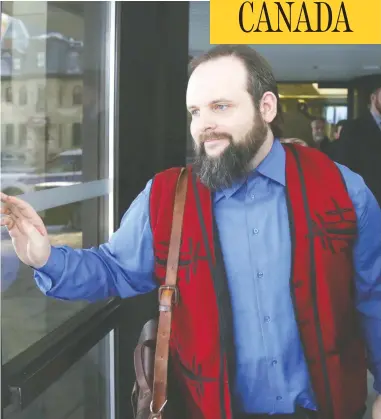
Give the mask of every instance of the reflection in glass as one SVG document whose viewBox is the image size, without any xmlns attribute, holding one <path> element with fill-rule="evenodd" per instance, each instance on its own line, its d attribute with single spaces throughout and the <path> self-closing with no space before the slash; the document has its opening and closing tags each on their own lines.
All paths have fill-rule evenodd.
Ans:
<svg viewBox="0 0 381 419">
<path fill-rule="evenodd" d="M 46 98 L 45 86 L 41 85 L 39 86 L 38 87 L 37 93 L 36 108 L 36 112 L 40 112 L 44 111 L 45 107 L 45 96 Z"/>
<path fill-rule="evenodd" d="M 1 244 L 1 260 L 2 334 L 2 362 L 4 363 L 43 337 L 85 306 L 85 302 L 63 302 L 45 297 L 35 285 L 31 268 L 19 262 L 7 233 L 2 231 Z M 74 248 L 81 248 L 83 244 L 81 226 L 81 202 L 50 209 L 40 213 L 47 227 L 51 243 L 55 245 L 68 245 Z"/>
<path fill-rule="evenodd" d="M 44 393 L 34 401 L 23 411 L 15 411 L 10 407 L 5 410 L 3 417 L 5 419 L 110 419 L 109 398 L 109 390 L 110 386 L 107 361 L 108 357 L 108 347 L 109 338 L 107 336 L 94 347 L 90 352 L 77 362 L 55 383 Z"/>
<path fill-rule="evenodd" d="M 21 86 L 19 92 L 19 105 L 22 106 L 26 105 L 28 102 L 28 93 L 25 86 Z"/>
<path fill-rule="evenodd" d="M 52 244 L 67 245 L 75 248 L 96 245 L 104 233 L 100 226 L 105 224 L 97 217 L 97 211 L 103 208 L 107 198 L 99 198 L 83 201 L 79 192 L 74 199 L 71 186 L 104 178 L 107 168 L 101 170 L 98 165 L 109 158 L 105 155 L 107 148 L 106 121 L 109 113 L 104 100 L 107 86 L 107 51 L 110 46 L 106 41 L 110 4 L 106 2 L 2 2 L 1 27 L 1 81 L 2 85 L 1 122 L 1 191 L 11 195 L 40 192 L 39 199 L 43 206 L 47 190 L 60 187 L 60 196 L 67 196 L 67 202 L 79 201 L 54 208 L 49 204 L 48 209 L 40 213 L 47 227 Z M 2 363 L 6 362 L 24 350 L 84 308 L 89 303 L 59 301 L 44 296 L 34 283 L 32 270 L 17 260 L 7 231 L 1 229 Z M 89 212 L 95 217 L 83 217 Z"/>
<path fill-rule="evenodd" d="M 82 90 L 81 86 L 75 86 L 73 90 L 73 105 L 81 105 L 82 103 Z"/>
<path fill-rule="evenodd" d="M 12 87 L 11 88 L 10 86 L 5 89 L 5 98 L 6 102 L 12 103 L 13 102 L 13 98 Z"/>
</svg>

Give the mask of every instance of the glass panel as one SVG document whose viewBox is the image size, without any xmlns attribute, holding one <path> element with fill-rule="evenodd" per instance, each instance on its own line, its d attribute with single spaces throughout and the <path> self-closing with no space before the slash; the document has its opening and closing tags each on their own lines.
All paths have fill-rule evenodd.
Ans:
<svg viewBox="0 0 381 419">
<path fill-rule="evenodd" d="M 109 370 L 109 337 L 107 336 L 101 341 L 86 355 L 76 363 L 57 381 L 46 391 L 27 407 L 22 411 L 15 410 L 11 407 L 4 409 L 3 418 L 6 419 L 110 419 L 110 401 L 109 397 L 110 391 Z"/>
<path fill-rule="evenodd" d="M 9 158 L 2 167 L 2 173 L 12 172 L 24 176 L 21 180 L 14 177 L 13 182 L 19 181 L 21 193 L 24 189 L 33 190 L 42 178 L 54 179 L 54 172 L 47 170 L 53 160 L 58 172 L 65 172 L 70 178 L 70 171 L 65 170 L 64 153 L 83 153 L 83 158 L 89 162 L 83 165 L 78 174 L 81 181 L 88 181 L 105 177 L 105 173 L 97 168 L 97 143 L 106 137 L 106 121 L 108 110 L 106 103 L 106 82 L 107 50 L 110 46 L 106 43 L 109 4 L 105 2 L 18 2 L 2 2 L 1 74 L 2 92 L 2 152 L 14 157 L 11 163 Z M 25 160 L 21 166 L 19 160 L 22 156 Z M 62 159 L 63 167 L 58 164 Z M 15 129 L 22 125 L 24 129 Z"/>
<path fill-rule="evenodd" d="M 34 281 L 32 269 L 19 262 L 14 250 L 7 232 L 3 231 L 1 243 L 2 247 L 1 259 L 2 325 L 2 362 L 4 363 L 53 330 L 88 304 L 82 301 L 73 302 L 69 301 L 63 301 L 45 297 L 37 287 Z M 39 213 L 47 227 L 50 239 L 52 245 L 68 245 L 74 248 L 84 248 L 84 235 L 87 229 L 96 228 L 96 219 L 89 220 L 89 217 L 82 217 L 83 212 L 88 213 L 87 208 L 106 204 L 107 198 L 99 198 L 54 208 Z"/>
<path fill-rule="evenodd" d="M 108 80 L 108 53 L 110 46 L 108 42 L 109 2 L 20 2 L 2 2 L 1 73 L 2 92 L 1 115 L 1 190 L 11 195 L 39 192 L 38 201 L 44 203 L 44 190 L 65 187 L 65 195 L 70 201 L 72 192 L 66 186 L 106 178 L 108 174 L 107 128 L 108 108 L 105 100 Z M 7 231 L 2 229 L 1 276 L 2 320 L 2 363 L 6 362 L 61 324 L 84 307 L 88 303 L 59 301 L 45 297 L 37 288 L 34 282 L 31 269 L 19 262 L 14 252 Z M 62 206 L 45 211 L 40 214 L 47 226 L 52 244 L 63 244 L 75 247 L 93 247 L 106 239 L 108 198 L 104 197 Z M 91 213 L 92 217 L 82 216 Z"/>
</svg>

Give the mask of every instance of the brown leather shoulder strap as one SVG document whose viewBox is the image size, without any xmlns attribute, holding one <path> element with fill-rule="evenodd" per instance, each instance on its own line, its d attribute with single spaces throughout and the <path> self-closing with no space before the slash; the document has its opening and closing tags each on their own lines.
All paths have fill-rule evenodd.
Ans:
<svg viewBox="0 0 381 419">
<path fill-rule="evenodd" d="M 174 205 L 172 226 L 167 264 L 165 285 L 159 288 L 159 317 L 154 368 L 153 395 L 151 406 L 151 418 L 160 418 L 163 409 L 167 401 L 167 380 L 168 370 L 169 342 L 171 329 L 172 311 L 172 305 L 177 303 L 179 298 L 178 291 L 176 284 L 182 231 L 183 217 L 186 198 L 188 179 L 188 170 L 184 167 L 180 173 L 177 184 Z"/>
</svg>

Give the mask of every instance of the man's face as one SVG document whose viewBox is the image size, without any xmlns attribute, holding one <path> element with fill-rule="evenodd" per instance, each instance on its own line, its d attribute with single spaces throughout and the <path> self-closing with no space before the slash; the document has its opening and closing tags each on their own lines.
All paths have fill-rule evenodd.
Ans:
<svg viewBox="0 0 381 419">
<path fill-rule="evenodd" d="M 211 189 L 217 189 L 223 187 L 229 187 L 238 178 L 246 174 L 250 163 L 266 139 L 268 131 L 268 126 L 263 120 L 259 112 L 254 107 L 253 100 L 247 90 L 247 72 L 243 63 L 235 57 L 222 57 L 202 64 L 195 70 L 189 80 L 187 92 L 187 107 L 192 117 L 190 130 L 194 141 L 196 156 L 194 167 L 203 183 Z"/>
<path fill-rule="evenodd" d="M 325 135 L 325 122 L 321 120 L 316 120 L 311 123 L 313 140 L 317 143 L 319 143 L 324 139 Z"/>
<path fill-rule="evenodd" d="M 380 88 L 374 92 L 371 97 L 372 104 L 375 111 L 377 111 L 381 116 L 381 88 Z"/>
</svg>

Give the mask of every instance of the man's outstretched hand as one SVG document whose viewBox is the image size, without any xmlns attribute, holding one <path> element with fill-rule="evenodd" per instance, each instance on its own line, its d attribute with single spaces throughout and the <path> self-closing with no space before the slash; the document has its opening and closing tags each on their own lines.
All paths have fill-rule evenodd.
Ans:
<svg viewBox="0 0 381 419">
<path fill-rule="evenodd" d="M 16 253 L 20 260 L 24 263 L 35 268 L 39 268 L 45 265 L 50 255 L 51 247 L 46 228 L 41 218 L 31 205 L 19 198 L 1 193 L 1 226 L 6 226 L 12 241 Z"/>
</svg>

